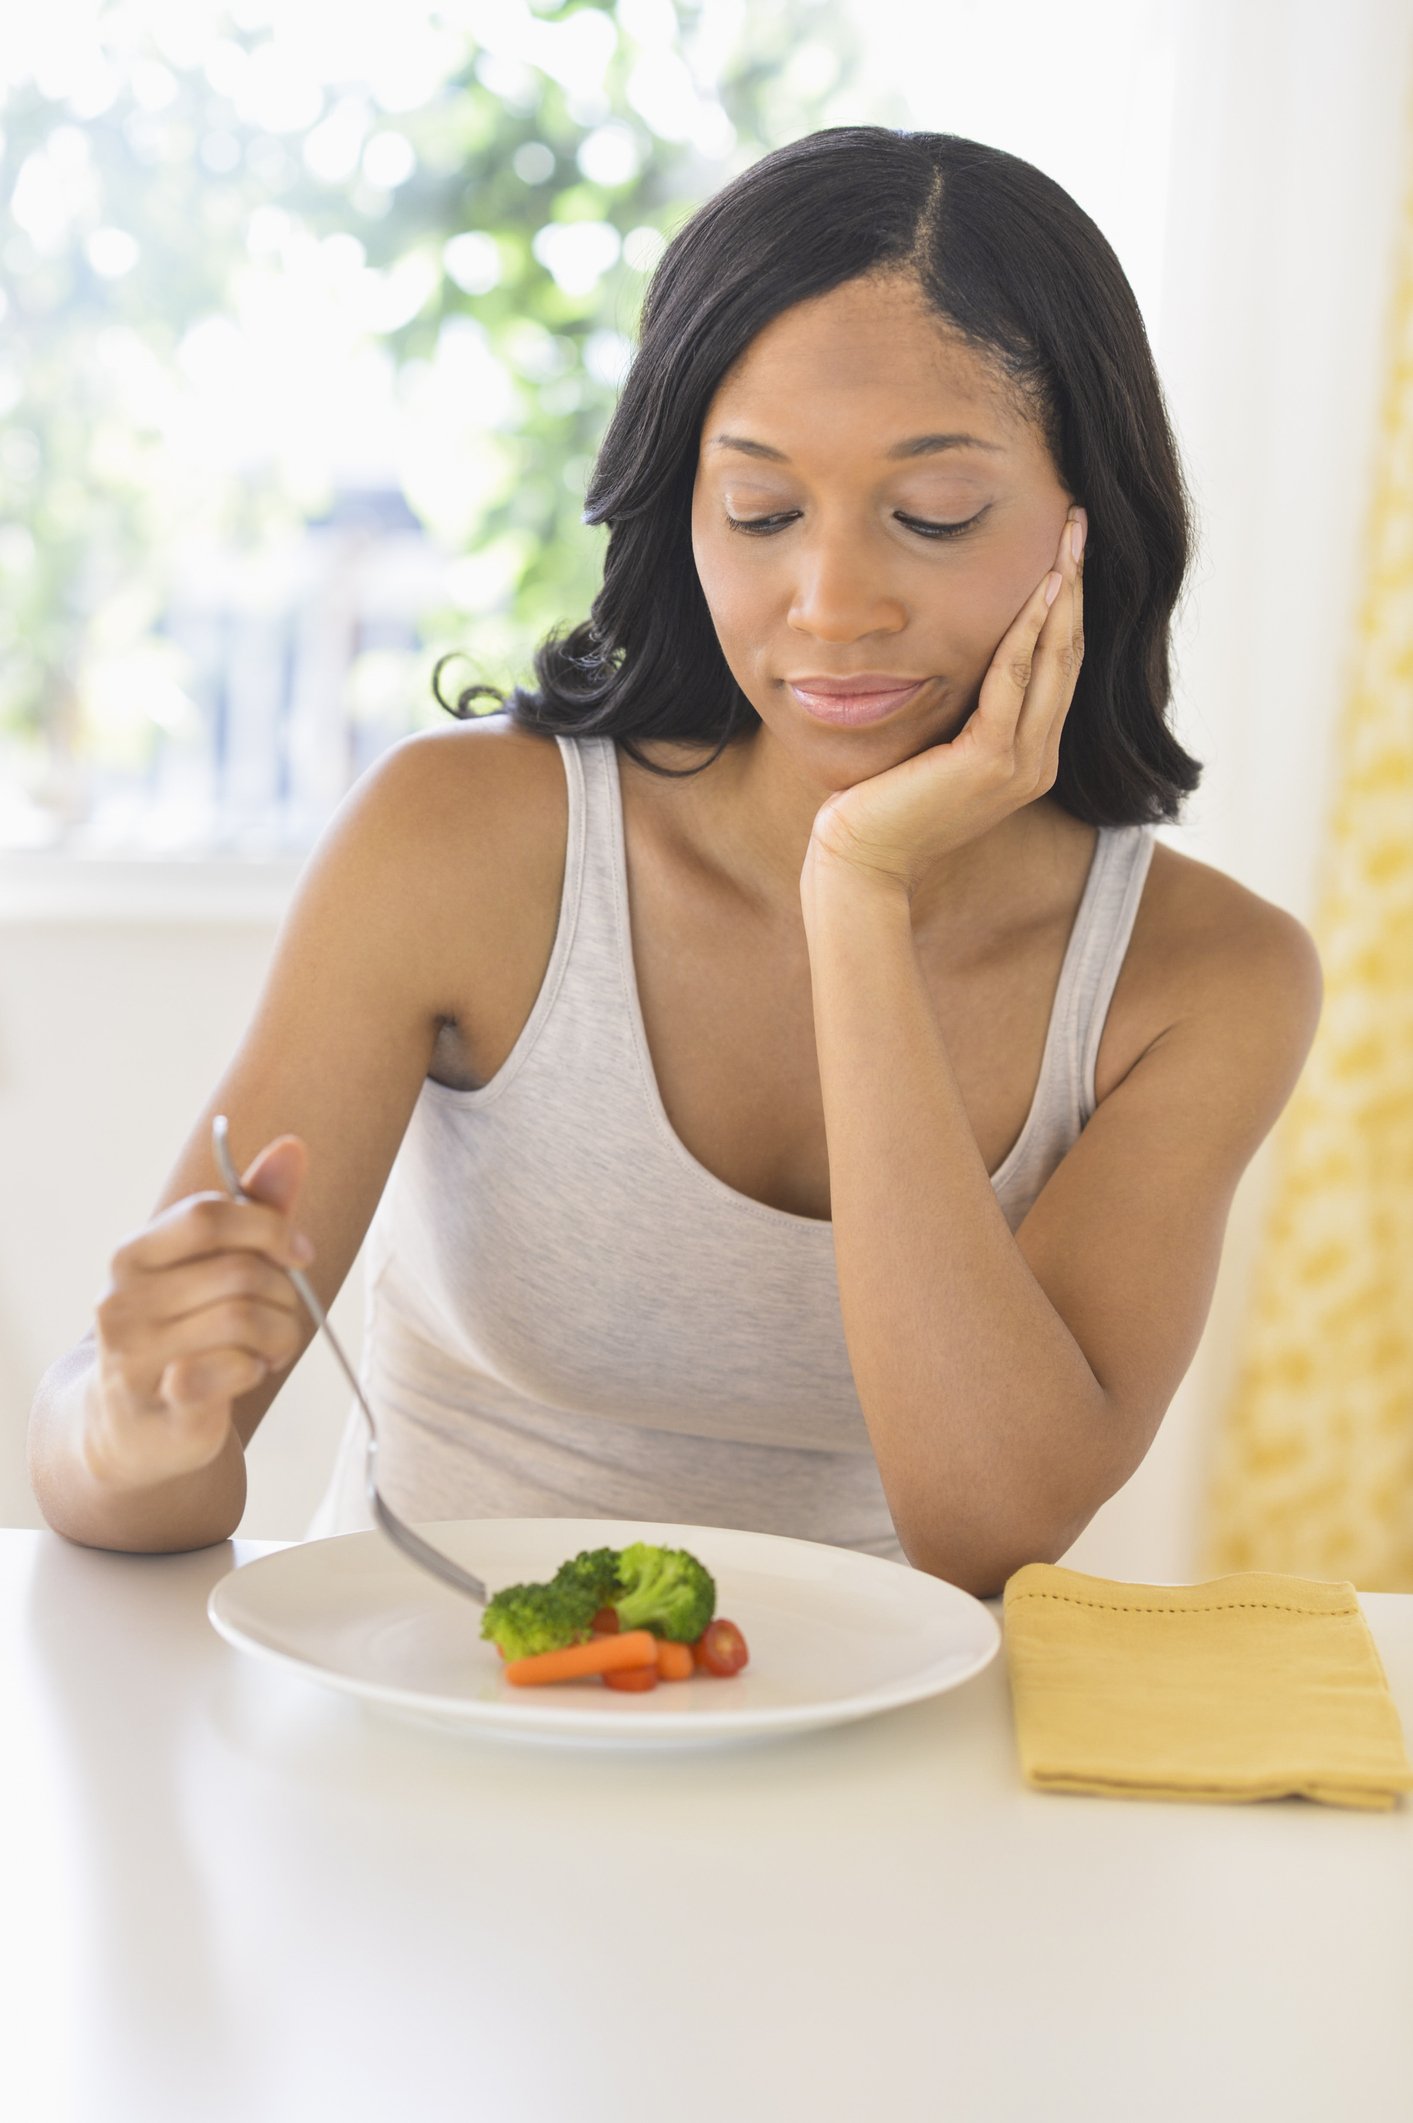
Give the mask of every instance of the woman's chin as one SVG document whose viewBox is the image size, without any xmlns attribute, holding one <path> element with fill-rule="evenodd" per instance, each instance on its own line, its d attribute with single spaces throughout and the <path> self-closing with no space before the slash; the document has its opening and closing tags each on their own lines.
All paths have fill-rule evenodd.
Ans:
<svg viewBox="0 0 1413 2123">
<path fill-rule="evenodd" d="M 797 714 L 782 722 L 778 710 L 761 716 L 762 726 L 833 793 L 841 791 L 938 746 L 954 741 L 975 713 L 980 691 L 959 707 L 945 695 L 922 717 L 889 714 L 875 721 L 848 725 Z"/>
</svg>

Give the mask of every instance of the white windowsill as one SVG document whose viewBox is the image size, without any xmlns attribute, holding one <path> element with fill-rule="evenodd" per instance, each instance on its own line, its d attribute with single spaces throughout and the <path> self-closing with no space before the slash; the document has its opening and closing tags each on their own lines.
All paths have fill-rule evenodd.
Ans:
<svg viewBox="0 0 1413 2123">
<path fill-rule="evenodd" d="M 240 857 L 142 857 L 92 856 L 12 852 L 0 853 L 0 923 L 15 925 L 50 922 L 159 924 L 224 923 L 264 924 L 281 918 L 306 858 L 298 856 Z"/>
</svg>

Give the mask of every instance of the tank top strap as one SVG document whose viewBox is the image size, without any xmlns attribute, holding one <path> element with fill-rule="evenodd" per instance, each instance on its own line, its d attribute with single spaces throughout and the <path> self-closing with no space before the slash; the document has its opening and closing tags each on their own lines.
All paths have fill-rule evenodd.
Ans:
<svg viewBox="0 0 1413 2123">
<path fill-rule="evenodd" d="M 567 866 L 575 868 L 573 901 L 576 954 L 585 949 L 600 963 L 602 953 L 616 946 L 616 865 L 613 739 L 600 735 L 555 734 L 566 776 L 568 808 Z"/>
<path fill-rule="evenodd" d="M 553 946 L 535 1002 L 508 1056 L 489 1082 L 472 1089 L 451 1089 L 429 1078 L 423 1088 L 425 1098 L 451 1100 L 466 1114 L 486 1109 L 503 1101 L 551 1029 L 568 1014 L 583 1014 L 584 1004 L 573 996 L 574 987 L 605 978 L 603 969 L 611 966 L 612 929 L 611 886 L 604 883 L 605 805 L 591 755 L 587 766 L 581 748 L 587 740 L 555 734 L 567 787 L 567 826 L 564 870 Z"/>
<path fill-rule="evenodd" d="M 1076 921 L 1075 946 L 1066 969 L 1071 979 L 1065 1005 L 1080 1125 L 1086 1125 L 1096 1109 L 1095 1076 L 1099 1049 L 1112 997 L 1132 934 L 1155 843 L 1152 825 L 1100 827 L 1093 867 Z"/>
</svg>

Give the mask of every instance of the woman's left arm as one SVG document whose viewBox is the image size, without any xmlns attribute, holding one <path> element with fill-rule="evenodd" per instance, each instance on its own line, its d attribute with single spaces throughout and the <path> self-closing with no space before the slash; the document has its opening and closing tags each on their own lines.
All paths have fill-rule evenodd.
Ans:
<svg viewBox="0 0 1413 2123">
<path fill-rule="evenodd" d="M 973 1135 L 912 937 L 911 897 L 936 852 L 959 845 L 1051 786 L 1082 649 L 1077 558 L 1064 552 L 1059 566 L 1070 595 L 1047 604 L 1043 584 L 999 647 L 976 710 L 959 736 L 829 799 L 818 815 L 800 882 L 826 1129 L 836 1264 L 850 1365 L 899 1538 L 911 1562 L 985 1598 L 1026 1561 L 1057 1559 L 1140 1462 L 1195 1351 L 1210 1306 L 1230 1203 L 1241 1174 L 1289 1098 L 1314 1037 L 1323 993 L 1318 956 L 1306 930 L 1285 912 L 1251 895 L 1248 916 L 1212 955 L 1198 995 L 1110 1093 L 1012 1235 Z"/>
<path fill-rule="evenodd" d="M 809 926 L 816 1038 L 826 1126 L 836 1267 L 850 1365 L 899 1538 L 912 1563 L 986 1598 L 1026 1561 L 1056 1561 L 1141 1462 L 1198 1345 L 1211 1303 L 1231 1201 L 1242 1173 L 1289 1098 L 1314 1035 L 1322 996 L 1319 961 L 1306 930 L 1285 912 L 1259 901 L 1214 962 L 1200 1002 L 1156 1040 L 1101 1105 L 1013 1235 L 997 1199 L 966 1113 L 913 940 L 908 902 L 901 893 L 824 862 L 813 877 Z"/>
</svg>

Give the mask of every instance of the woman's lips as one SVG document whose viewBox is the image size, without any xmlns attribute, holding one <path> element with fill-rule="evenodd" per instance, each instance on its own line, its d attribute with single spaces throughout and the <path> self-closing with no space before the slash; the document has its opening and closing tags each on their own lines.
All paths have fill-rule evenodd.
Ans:
<svg viewBox="0 0 1413 2123">
<path fill-rule="evenodd" d="M 900 684 L 882 684 L 869 673 L 856 681 L 820 680 L 787 681 L 790 692 L 812 718 L 835 724 L 854 725 L 875 722 L 909 700 L 927 683 L 926 679 Z"/>
</svg>

